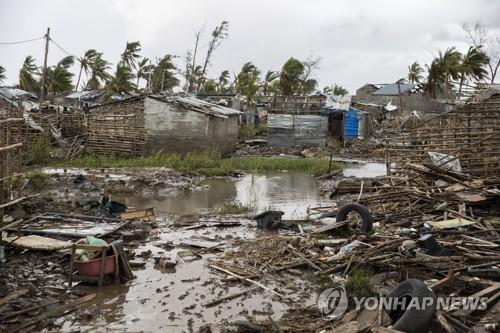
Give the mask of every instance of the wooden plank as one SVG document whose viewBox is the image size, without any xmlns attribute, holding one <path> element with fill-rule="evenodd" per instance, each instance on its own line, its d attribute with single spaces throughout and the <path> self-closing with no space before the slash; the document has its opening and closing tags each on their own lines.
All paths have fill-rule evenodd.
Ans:
<svg viewBox="0 0 500 333">
<path fill-rule="evenodd" d="M 74 310 L 79 306 L 94 299 L 96 296 L 96 294 L 90 294 L 79 298 L 75 300 L 70 301 L 62 305 L 58 306 L 39 315 L 30 320 L 23 323 L 19 325 L 12 329 L 11 333 L 17 332 L 23 329 L 36 324 L 44 320 L 49 318 L 61 316 L 66 314 Z"/>
<path fill-rule="evenodd" d="M 0 300 L 0 306 L 1 306 L 8 303 L 13 300 L 28 293 L 29 291 L 28 287 L 23 289 L 17 290 L 11 293 L 5 297 L 1 299 Z"/>
</svg>

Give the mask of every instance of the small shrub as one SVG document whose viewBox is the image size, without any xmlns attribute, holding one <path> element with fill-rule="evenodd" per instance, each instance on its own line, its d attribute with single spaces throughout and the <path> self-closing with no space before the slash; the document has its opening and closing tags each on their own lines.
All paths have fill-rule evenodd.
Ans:
<svg viewBox="0 0 500 333">
<path fill-rule="evenodd" d="M 49 176 L 39 171 L 34 171 L 29 174 L 29 183 L 33 188 L 35 190 L 39 191 L 43 189 L 48 185 L 49 181 Z"/>
<path fill-rule="evenodd" d="M 345 286 L 347 293 L 348 297 L 366 297 L 373 296 L 372 292 L 369 285 L 370 278 L 375 274 L 372 268 L 368 267 L 369 268 L 359 268 L 352 271 L 347 280 Z"/>
<path fill-rule="evenodd" d="M 45 136 L 38 136 L 33 140 L 31 148 L 29 154 L 31 161 L 36 164 L 43 164 L 48 162 L 50 158 L 50 143 Z"/>
</svg>

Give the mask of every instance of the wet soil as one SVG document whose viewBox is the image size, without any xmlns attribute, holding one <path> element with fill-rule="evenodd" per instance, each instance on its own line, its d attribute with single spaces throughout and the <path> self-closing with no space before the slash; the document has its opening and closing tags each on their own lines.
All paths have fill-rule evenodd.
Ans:
<svg viewBox="0 0 500 333">
<path fill-rule="evenodd" d="M 316 180 L 304 173 L 280 172 L 265 174 L 247 174 L 237 178 L 205 178 L 185 175 L 166 168 L 86 170 L 80 169 L 44 169 L 50 176 L 49 185 L 42 193 L 43 197 L 50 197 L 64 212 L 90 213 L 84 204 L 86 200 L 106 194 L 130 207 L 140 209 L 154 206 L 158 219 L 158 228 L 153 228 L 148 237 L 131 241 L 125 245 L 131 254 L 135 279 L 125 284 L 111 284 L 101 288 L 80 284 L 73 288 L 73 293 L 97 293 L 97 298 L 77 312 L 57 319 L 54 325 L 62 332 L 198 332 L 203 325 L 210 324 L 213 332 L 222 331 L 237 320 L 280 318 L 291 309 L 314 306 L 318 288 L 311 273 L 293 270 L 283 272 L 279 278 L 263 276 L 257 280 L 269 288 L 288 296 L 284 301 L 270 292 L 259 288 L 246 294 L 212 307 L 204 306 L 208 302 L 253 288 L 240 282 L 227 282 L 227 275 L 208 268 L 210 262 L 237 260 L 231 254 L 239 250 L 242 240 L 273 236 L 277 234 L 293 234 L 292 230 L 264 231 L 257 229 L 255 223 L 246 216 L 269 209 L 284 210 L 286 220 L 302 220 L 309 217 L 310 208 L 331 205 L 331 200 L 319 191 Z M 383 172 L 380 165 L 357 165 L 345 169 L 345 176 L 369 176 Z M 252 208 L 248 214 L 236 215 L 218 215 L 217 210 L 225 203 L 236 201 Z M 206 222 L 239 222 L 239 226 L 189 228 Z M 176 265 L 163 265 L 160 258 L 175 258 Z M 211 246 L 208 250 L 191 245 Z M 140 223 L 131 227 L 140 229 Z"/>
<path fill-rule="evenodd" d="M 237 320 L 279 318 L 288 310 L 297 306 L 314 305 L 316 296 L 316 287 L 309 273 L 283 273 L 281 279 L 263 277 L 258 280 L 270 288 L 288 296 L 288 300 L 282 300 L 268 291 L 258 288 L 244 295 L 212 307 L 204 306 L 208 302 L 255 287 L 238 282 L 226 282 L 227 275 L 208 268 L 208 263 L 224 259 L 228 253 L 236 252 L 242 240 L 291 233 L 290 231 L 262 231 L 257 229 L 255 222 L 245 216 L 269 209 L 279 209 L 285 212 L 284 218 L 300 220 L 308 217 L 308 208 L 328 204 L 329 199 L 318 192 L 314 179 L 303 173 L 279 172 L 267 174 L 246 174 L 239 178 L 191 178 L 167 169 L 158 168 L 138 170 L 120 170 L 44 169 L 50 177 L 49 184 L 42 194 L 67 205 L 66 211 L 72 211 L 72 205 L 80 206 L 91 197 L 98 197 L 104 193 L 132 208 L 154 207 L 158 218 L 158 225 L 146 239 L 129 242 L 126 246 L 130 250 L 136 279 L 125 284 L 113 284 L 100 288 L 82 284 L 72 288 L 75 293 L 97 293 L 97 298 L 89 305 L 83 306 L 82 311 L 57 319 L 54 325 L 64 332 L 197 332 L 202 325 L 211 324 L 212 331 L 217 332 Z M 251 208 L 251 212 L 241 215 L 216 215 L 217 210 L 225 203 L 236 201 Z M 238 222 L 240 226 L 230 227 L 188 229 L 205 221 Z M 176 258 L 176 266 L 166 267 L 156 263 L 160 258 Z M 217 247 L 211 250 L 204 250 L 189 244 Z"/>
</svg>

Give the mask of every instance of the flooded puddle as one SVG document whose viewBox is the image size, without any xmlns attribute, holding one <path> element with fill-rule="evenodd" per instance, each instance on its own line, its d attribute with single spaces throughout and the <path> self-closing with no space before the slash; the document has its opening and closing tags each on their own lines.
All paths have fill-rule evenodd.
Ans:
<svg viewBox="0 0 500 333">
<path fill-rule="evenodd" d="M 354 164 L 350 165 L 343 170 L 343 176 L 348 177 L 366 178 L 382 176 L 386 176 L 387 169 L 385 164 L 381 163 L 367 162 L 369 163 L 362 163 Z"/>
<path fill-rule="evenodd" d="M 228 202 L 237 201 L 246 206 L 252 207 L 253 213 L 261 212 L 270 209 L 281 210 L 285 212 L 284 219 L 307 219 L 307 209 L 323 205 L 328 205 L 332 202 L 326 197 L 320 194 L 313 178 L 304 173 L 290 172 L 277 172 L 264 174 L 247 174 L 235 180 L 223 179 L 210 179 L 202 183 L 207 189 L 203 191 L 187 191 L 173 196 L 171 192 L 167 193 L 160 192 L 150 196 L 114 197 L 115 200 L 123 200 L 126 205 L 132 207 L 155 207 L 155 211 L 159 214 L 203 214 L 218 208 Z"/>
<path fill-rule="evenodd" d="M 225 282 L 227 275 L 208 268 L 209 262 L 224 257 L 226 251 L 237 251 L 241 240 L 275 235 L 278 231 L 263 231 L 256 228 L 255 222 L 239 216 L 213 216 L 213 212 L 226 202 L 237 201 L 252 207 L 255 212 L 271 209 L 284 210 L 286 219 L 303 219 L 307 217 L 307 208 L 331 204 L 329 199 L 321 195 L 313 178 L 303 173 L 279 172 L 267 174 L 248 174 L 236 179 L 208 179 L 202 183 L 204 190 L 194 191 L 172 191 L 171 189 L 152 191 L 150 195 L 113 195 L 114 199 L 136 208 L 154 207 L 161 226 L 153 230 L 154 238 L 141 242 L 139 246 L 131 249 L 136 254 L 136 261 L 145 263 L 144 267 L 132 269 L 136 278 L 126 284 L 115 284 L 99 288 L 82 285 L 74 288 L 97 293 L 97 299 L 86 310 L 86 315 L 75 318 L 64 317 L 58 320 L 63 332 L 117 332 L 199 332 L 202 325 L 211 324 L 212 332 L 220 332 L 234 321 L 245 320 L 250 317 L 263 320 L 271 317 L 277 321 L 291 307 L 307 304 L 314 305 L 316 296 L 315 286 L 307 275 L 300 277 L 284 271 L 279 279 L 263 277 L 258 281 L 290 298 L 285 302 L 268 291 L 238 282 Z M 189 229 L 189 224 L 214 219 L 242 223 L 234 227 Z M 187 243 L 219 244 L 218 251 L 211 251 L 199 257 L 192 252 Z M 211 307 L 204 306 L 208 302 L 249 289 L 256 289 L 244 295 Z M 160 256 L 177 258 L 177 264 L 171 268 L 159 268 L 154 259 Z M 187 225 L 179 225 L 180 220 Z"/>
</svg>

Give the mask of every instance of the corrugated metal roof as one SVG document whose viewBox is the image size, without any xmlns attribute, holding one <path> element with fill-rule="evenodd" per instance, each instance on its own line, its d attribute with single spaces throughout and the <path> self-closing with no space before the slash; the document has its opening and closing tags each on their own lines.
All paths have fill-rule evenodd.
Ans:
<svg viewBox="0 0 500 333">
<path fill-rule="evenodd" d="M 384 86 L 378 90 L 373 93 L 373 95 L 389 95 L 391 96 L 400 94 L 399 93 L 398 84 L 394 83 L 392 83 Z M 411 90 L 417 86 L 414 84 L 400 84 L 400 87 L 401 93 L 405 93 L 410 91 Z"/>
<path fill-rule="evenodd" d="M 149 97 L 168 103 L 191 110 L 211 115 L 225 117 L 229 116 L 242 114 L 242 112 L 231 108 L 226 107 L 211 103 L 198 99 L 190 97 L 170 96 L 161 96 L 153 95 Z"/>
<path fill-rule="evenodd" d="M 91 98 L 99 97 L 102 93 L 102 92 L 98 90 L 94 90 L 92 91 L 78 91 L 68 94 L 70 95 L 65 96 L 65 98 L 70 99 L 84 99 L 88 98 L 93 99 Z"/>
<path fill-rule="evenodd" d="M 17 99 L 19 97 L 36 99 L 38 97 L 34 94 L 30 92 L 15 88 L 4 87 L 0 87 L 0 95 L 8 99 L 13 100 Z"/>
<path fill-rule="evenodd" d="M 88 109 L 97 109 L 121 103 L 127 103 L 146 98 L 151 98 L 156 100 L 162 102 L 174 105 L 178 107 L 203 113 L 210 115 L 217 116 L 225 118 L 229 116 L 242 114 L 242 112 L 231 108 L 225 107 L 190 97 L 171 96 L 153 95 L 141 95 L 139 96 L 135 96 L 118 101 L 116 101 L 91 107 Z"/>
</svg>

